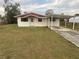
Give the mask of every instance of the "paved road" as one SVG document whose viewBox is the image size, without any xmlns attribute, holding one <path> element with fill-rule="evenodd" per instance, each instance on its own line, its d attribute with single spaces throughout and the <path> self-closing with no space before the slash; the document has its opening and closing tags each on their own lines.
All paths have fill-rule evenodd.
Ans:
<svg viewBox="0 0 79 59">
<path fill-rule="evenodd" d="M 62 28 L 58 28 L 52 27 L 52 31 L 53 30 L 62 36 L 66 39 L 74 44 L 78 47 L 79 47 L 79 32 L 71 30 L 72 29 Z"/>
</svg>

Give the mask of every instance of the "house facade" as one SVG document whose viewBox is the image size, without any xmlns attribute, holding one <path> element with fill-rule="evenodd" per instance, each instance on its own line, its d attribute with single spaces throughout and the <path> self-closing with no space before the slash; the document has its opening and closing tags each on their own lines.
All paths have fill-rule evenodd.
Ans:
<svg viewBox="0 0 79 59">
<path fill-rule="evenodd" d="M 52 17 L 53 18 L 48 18 L 44 15 L 42 15 L 35 13 L 24 13 L 26 14 L 15 16 L 17 17 L 17 21 L 18 27 L 45 27 L 58 26 L 56 27 L 60 26 L 60 20 L 61 18 L 69 20 L 68 19 L 70 18 L 66 16 L 61 17 L 63 16 L 54 14 Z"/>
</svg>

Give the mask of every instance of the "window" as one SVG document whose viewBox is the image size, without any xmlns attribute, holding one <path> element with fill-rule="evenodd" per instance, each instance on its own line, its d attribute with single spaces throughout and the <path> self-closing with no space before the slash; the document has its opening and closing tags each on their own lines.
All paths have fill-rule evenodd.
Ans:
<svg viewBox="0 0 79 59">
<path fill-rule="evenodd" d="M 55 20 L 55 18 L 49 18 L 51 19 L 49 20 L 54 22 Z"/>
<path fill-rule="evenodd" d="M 28 18 L 22 18 L 21 21 L 24 22 L 28 22 Z"/>
<path fill-rule="evenodd" d="M 57 20 L 55 18 L 51 21 L 55 22 Z"/>
<path fill-rule="evenodd" d="M 31 18 L 31 22 L 33 22 L 33 18 Z"/>
<path fill-rule="evenodd" d="M 42 22 L 42 18 L 38 18 L 38 22 Z"/>
<path fill-rule="evenodd" d="M 50 16 L 50 20 L 51 22 L 51 18 Z"/>
</svg>

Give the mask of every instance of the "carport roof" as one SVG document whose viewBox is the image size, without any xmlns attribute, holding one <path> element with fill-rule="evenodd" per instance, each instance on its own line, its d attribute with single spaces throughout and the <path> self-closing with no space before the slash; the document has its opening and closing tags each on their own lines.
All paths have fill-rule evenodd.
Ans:
<svg viewBox="0 0 79 59">
<path fill-rule="evenodd" d="M 53 17 L 55 18 L 59 18 L 59 19 L 63 18 L 64 19 L 68 19 L 74 16 L 66 15 L 54 14 Z"/>
</svg>

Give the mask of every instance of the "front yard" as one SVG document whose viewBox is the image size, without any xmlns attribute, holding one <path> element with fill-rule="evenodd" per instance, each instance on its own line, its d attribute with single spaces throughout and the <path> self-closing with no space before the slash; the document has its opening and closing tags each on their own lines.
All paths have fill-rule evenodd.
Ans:
<svg viewBox="0 0 79 59">
<path fill-rule="evenodd" d="M 19 28 L 15 25 L 0 25 L 0 59 L 79 59 L 79 48 L 74 45 L 62 37 L 57 34 L 53 31 L 49 30 L 51 29 L 45 28 Z"/>
</svg>

